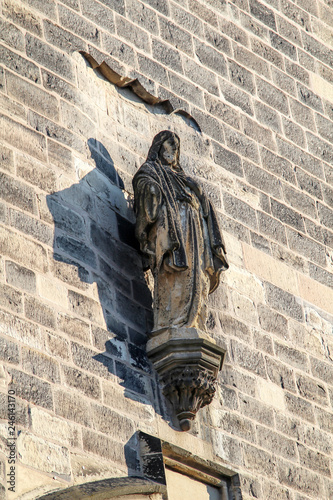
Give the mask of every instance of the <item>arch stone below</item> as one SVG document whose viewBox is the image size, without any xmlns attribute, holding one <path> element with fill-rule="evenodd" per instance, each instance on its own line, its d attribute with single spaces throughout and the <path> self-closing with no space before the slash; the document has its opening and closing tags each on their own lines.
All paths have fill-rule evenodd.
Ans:
<svg viewBox="0 0 333 500">
<path fill-rule="evenodd" d="M 149 500 L 162 500 L 162 494 L 166 492 L 166 486 L 146 479 L 131 477 L 126 477 L 122 478 L 113 478 L 92 482 L 86 483 L 49 493 L 40 497 L 39 500 L 82 500 L 86 499 L 97 500 L 107 500 L 111 499 L 118 500 Z"/>
</svg>

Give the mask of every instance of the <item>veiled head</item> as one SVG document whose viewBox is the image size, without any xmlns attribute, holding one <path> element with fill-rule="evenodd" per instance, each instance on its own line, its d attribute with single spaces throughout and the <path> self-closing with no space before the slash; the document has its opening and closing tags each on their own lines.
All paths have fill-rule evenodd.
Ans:
<svg viewBox="0 0 333 500">
<path fill-rule="evenodd" d="M 154 138 L 151 146 L 148 153 L 147 161 L 156 161 L 158 158 L 163 164 L 167 164 L 173 167 L 177 166 L 179 161 L 180 147 L 180 140 L 177 134 L 167 130 L 165 130 L 158 133 Z"/>
</svg>

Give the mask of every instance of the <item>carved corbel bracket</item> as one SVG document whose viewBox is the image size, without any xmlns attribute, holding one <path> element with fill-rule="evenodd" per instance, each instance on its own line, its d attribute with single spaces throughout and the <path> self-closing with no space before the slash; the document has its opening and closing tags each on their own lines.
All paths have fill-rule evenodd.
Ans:
<svg viewBox="0 0 333 500">
<path fill-rule="evenodd" d="M 194 328 L 172 328 L 158 332 L 147 342 L 147 354 L 159 375 L 164 396 L 169 400 L 172 405 L 179 422 L 181 430 L 186 431 L 191 428 L 191 423 L 194 419 L 199 409 L 211 403 L 216 390 L 216 381 L 218 373 L 222 366 L 225 354 L 225 350 L 217 345 L 208 335 Z"/>
</svg>

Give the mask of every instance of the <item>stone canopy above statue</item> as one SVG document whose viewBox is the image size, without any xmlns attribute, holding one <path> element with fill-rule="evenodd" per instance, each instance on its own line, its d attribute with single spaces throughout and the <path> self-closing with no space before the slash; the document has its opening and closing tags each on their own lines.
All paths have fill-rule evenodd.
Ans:
<svg viewBox="0 0 333 500">
<path fill-rule="evenodd" d="M 188 430 L 197 410 L 211 401 L 215 391 L 215 380 L 225 352 L 213 344 L 206 331 L 207 309 L 208 295 L 218 287 L 221 272 L 228 268 L 224 241 L 218 225 L 217 218 L 214 208 L 200 185 L 194 178 L 187 176 L 180 165 L 180 140 L 177 134 L 164 129 L 155 136 L 145 161 L 133 178 L 136 220 L 136 234 L 142 252 L 148 259 L 150 269 L 154 277 L 154 324 L 147 347 L 147 352 L 159 374 L 164 386 L 164 393 L 173 404 L 180 422 L 182 430 Z M 186 387 L 187 398 L 180 386 Z"/>
</svg>

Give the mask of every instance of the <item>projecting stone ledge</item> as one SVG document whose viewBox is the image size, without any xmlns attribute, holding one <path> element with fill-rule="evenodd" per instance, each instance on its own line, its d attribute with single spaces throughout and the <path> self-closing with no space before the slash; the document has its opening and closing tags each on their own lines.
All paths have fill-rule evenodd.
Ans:
<svg viewBox="0 0 333 500">
<path fill-rule="evenodd" d="M 171 402 L 179 422 L 181 430 L 188 431 L 199 409 L 211 403 L 216 391 L 216 381 L 218 373 L 222 366 L 225 354 L 225 350 L 217 345 L 207 334 L 195 328 L 182 327 L 165 329 L 153 333 L 147 344 L 147 353 L 159 375 L 164 396 Z"/>
</svg>

